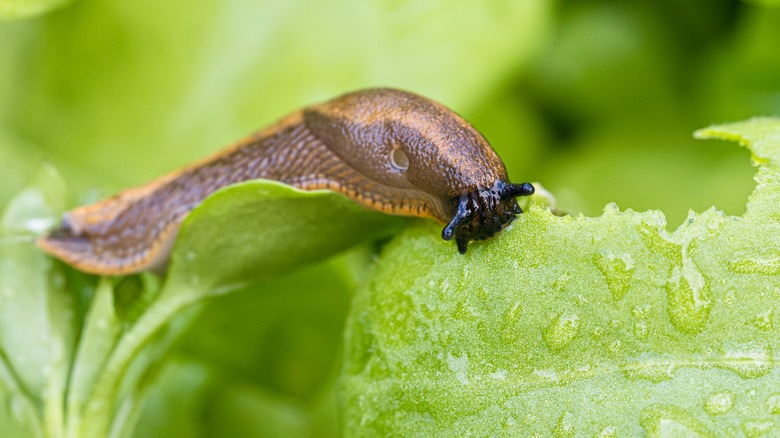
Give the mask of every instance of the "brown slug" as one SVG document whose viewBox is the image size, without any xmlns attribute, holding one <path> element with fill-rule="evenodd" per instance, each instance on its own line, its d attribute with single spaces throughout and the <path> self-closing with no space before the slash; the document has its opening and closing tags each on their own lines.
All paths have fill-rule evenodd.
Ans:
<svg viewBox="0 0 780 438">
<path fill-rule="evenodd" d="M 300 110 L 222 152 L 137 188 L 129 189 L 95 204 L 77 208 L 65 214 L 60 228 L 37 240 L 42 249 L 83 271 L 105 275 L 119 275 L 164 267 L 181 223 L 188 213 L 210 194 L 225 186 L 242 181 L 261 178 L 276 180 L 304 190 L 327 189 L 339 192 L 369 208 L 392 214 L 433 218 L 445 224 L 441 235 L 446 241 L 455 238 L 459 252 L 465 253 L 470 240 L 483 240 L 499 232 L 521 212 L 514 197 L 532 195 L 535 189 L 530 183 L 510 184 L 504 165 L 484 137 L 461 117 L 442 105 L 417 95 L 393 89 L 369 89 L 344 95 L 328 102 Z"/>
</svg>

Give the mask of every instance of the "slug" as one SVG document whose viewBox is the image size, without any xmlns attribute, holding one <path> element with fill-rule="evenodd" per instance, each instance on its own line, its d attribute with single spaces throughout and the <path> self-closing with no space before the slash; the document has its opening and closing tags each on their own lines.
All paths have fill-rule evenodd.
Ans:
<svg viewBox="0 0 780 438">
<path fill-rule="evenodd" d="M 164 268 L 181 223 L 190 211 L 209 195 L 222 187 L 245 180 L 262 178 L 276 180 L 304 190 L 329 189 L 343 194 L 366 207 L 392 214 L 432 218 L 445 224 L 442 233 L 443 240 L 455 239 L 459 253 L 466 253 L 469 241 L 487 239 L 500 231 L 522 211 L 514 198 L 533 194 L 534 188 L 530 183 L 514 184 L 509 182 L 505 166 L 484 137 L 464 119 L 443 105 L 411 93 L 393 89 L 368 89 L 344 95 L 328 102 L 307 107 L 240 141 L 235 145 L 206 159 L 136 188 L 132 188 L 92 205 L 82 206 L 64 214 L 61 226 L 36 242 L 43 250 L 83 271 L 104 275 L 119 275 Z"/>
</svg>

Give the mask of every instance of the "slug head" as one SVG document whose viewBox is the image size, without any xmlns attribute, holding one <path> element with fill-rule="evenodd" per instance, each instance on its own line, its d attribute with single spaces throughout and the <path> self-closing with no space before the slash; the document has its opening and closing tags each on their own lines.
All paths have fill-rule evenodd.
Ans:
<svg viewBox="0 0 780 438">
<path fill-rule="evenodd" d="M 468 242 L 472 240 L 483 240 L 493 236 L 511 222 L 522 210 L 514 199 L 518 196 L 527 196 L 534 193 L 534 188 L 530 183 L 514 184 L 508 184 L 503 181 L 498 181 L 489 189 L 484 189 L 463 194 L 452 200 L 455 212 L 452 218 L 442 231 L 442 239 L 451 240 L 454 236 L 460 253 L 465 254 L 467 250 Z"/>
<path fill-rule="evenodd" d="M 469 241 L 486 239 L 500 231 L 520 213 L 515 197 L 533 194 L 533 187 L 529 183 L 509 184 L 505 166 L 484 137 L 464 119 L 446 107 L 417 95 L 393 89 L 371 89 L 348 94 L 304 111 L 305 124 L 327 147 L 360 176 L 361 181 L 349 190 L 360 193 L 362 187 L 370 187 L 369 197 L 379 192 L 389 203 L 378 208 L 391 213 L 433 217 L 446 224 L 441 236 L 446 240 L 456 239 L 460 253 L 465 253 Z"/>
</svg>

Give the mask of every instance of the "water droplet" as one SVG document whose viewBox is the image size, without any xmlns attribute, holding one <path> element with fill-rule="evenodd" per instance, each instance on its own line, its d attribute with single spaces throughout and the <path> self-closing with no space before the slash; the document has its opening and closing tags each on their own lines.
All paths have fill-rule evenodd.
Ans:
<svg viewBox="0 0 780 438">
<path fill-rule="evenodd" d="M 469 304 L 464 300 L 457 303 L 451 314 L 451 318 L 461 321 L 473 321 L 475 313 L 472 310 Z"/>
<path fill-rule="evenodd" d="M 765 331 L 771 330 L 773 327 L 773 309 L 770 308 L 763 312 L 757 315 L 754 321 L 754 325 L 759 329 Z"/>
<path fill-rule="evenodd" d="M 732 273 L 739 274 L 752 274 L 777 275 L 780 271 L 780 257 L 770 257 L 768 258 L 749 258 L 733 260 L 729 262 L 728 268 Z"/>
<path fill-rule="evenodd" d="M 533 375 L 542 379 L 548 382 L 558 382 L 559 378 L 558 374 L 555 370 L 549 369 L 535 369 L 532 373 Z"/>
<path fill-rule="evenodd" d="M 503 369 L 498 369 L 496 372 L 489 374 L 489 378 L 490 377 L 497 380 L 502 380 L 500 381 L 506 380 L 507 375 L 507 371 Z"/>
<path fill-rule="evenodd" d="M 607 347 L 608 350 L 614 354 L 618 354 L 623 343 L 619 340 L 614 340 L 614 341 L 610 343 Z"/>
<path fill-rule="evenodd" d="M 576 429 L 574 426 L 574 415 L 569 412 L 565 412 L 559 419 L 555 427 L 553 428 L 552 433 L 553 437 L 558 438 L 570 438 L 576 436 Z"/>
<path fill-rule="evenodd" d="M 569 272 L 565 272 L 554 281 L 552 285 L 552 289 L 556 292 L 562 292 L 564 289 L 570 278 Z"/>
<path fill-rule="evenodd" d="M 715 363 L 720 368 L 732 371 L 744 378 L 756 378 L 764 375 L 770 372 L 774 366 L 771 348 L 769 345 L 751 342 L 732 348 L 726 348 L 722 358 Z"/>
<path fill-rule="evenodd" d="M 646 431 L 648 436 L 667 437 L 689 437 L 694 436 L 708 437 L 713 435 L 703 424 L 681 407 L 675 405 L 665 404 L 656 404 L 643 409 L 640 415 L 640 424 Z"/>
<path fill-rule="evenodd" d="M 623 374 L 628 378 L 634 380 L 641 379 L 648 380 L 654 383 L 658 383 L 667 380 L 671 380 L 676 367 L 672 360 L 662 359 L 649 355 L 642 355 L 636 361 L 630 362 L 622 366 Z"/>
<path fill-rule="evenodd" d="M 636 321 L 634 324 L 634 334 L 635 338 L 640 339 L 646 339 L 648 335 L 648 329 L 646 323 L 642 321 Z"/>
<path fill-rule="evenodd" d="M 635 228 L 642 237 L 644 243 L 653 253 L 662 254 L 668 259 L 676 262 L 680 260 L 682 247 L 680 245 L 673 242 L 668 238 L 668 233 L 665 229 L 665 220 L 655 224 L 648 223 L 644 221 Z"/>
<path fill-rule="evenodd" d="M 721 392 L 713 394 L 705 400 L 704 408 L 707 413 L 711 415 L 719 415 L 728 412 L 733 407 L 734 401 L 734 395 L 729 392 Z"/>
<path fill-rule="evenodd" d="M 593 262 L 605 278 L 609 290 L 614 300 L 619 301 L 625 296 L 629 288 L 635 269 L 633 259 L 627 254 L 621 257 L 603 254 L 599 252 L 593 255 Z"/>
<path fill-rule="evenodd" d="M 65 285 L 65 278 L 63 274 L 59 271 L 55 271 L 51 276 L 51 280 L 52 286 L 56 289 L 62 289 Z"/>
<path fill-rule="evenodd" d="M 634 317 L 641 319 L 642 319 L 646 318 L 649 314 L 651 309 L 651 307 L 649 304 L 641 305 L 636 306 L 632 309 L 632 313 Z"/>
<path fill-rule="evenodd" d="M 620 213 L 619 207 L 615 202 L 611 202 L 607 204 L 606 204 L 603 210 L 605 216 L 616 214 Z"/>
<path fill-rule="evenodd" d="M 502 331 L 502 338 L 505 343 L 514 343 L 519 339 L 520 333 L 517 326 L 522 313 L 521 301 L 517 301 L 506 311 Z"/>
<path fill-rule="evenodd" d="M 549 348 L 554 352 L 560 351 L 568 345 L 576 336 L 579 330 L 579 316 L 575 313 L 561 313 L 547 327 L 543 334 L 543 338 Z"/>
<path fill-rule="evenodd" d="M 675 266 L 672 272 L 672 278 L 666 283 L 667 295 L 667 312 L 674 327 L 681 332 L 693 334 L 701 332 L 708 318 L 713 305 L 710 295 L 709 283 L 701 274 L 691 261 L 683 263 L 683 268 Z"/>
<path fill-rule="evenodd" d="M 736 294 L 734 290 L 730 289 L 723 295 L 722 302 L 726 305 L 730 306 L 733 305 L 736 301 Z"/>
<path fill-rule="evenodd" d="M 458 357 L 453 356 L 450 352 L 448 355 L 447 360 L 450 371 L 454 372 L 456 378 L 461 384 L 465 385 L 469 385 L 468 372 L 468 365 L 469 367 L 468 355 L 464 353 L 462 356 Z"/>
<path fill-rule="evenodd" d="M 768 419 L 769 420 L 757 421 L 748 421 L 742 424 L 742 428 L 744 432 L 746 437 L 751 438 L 762 436 L 766 435 L 774 429 L 774 425 L 773 421 Z"/>
<path fill-rule="evenodd" d="M 771 414 L 780 414 L 780 393 L 775 393 L 766 398 L 766 403 L 767 411 Z"/>
<path fill-rule="evenodd" d="M 617 427 L 613 426 L 607 426 L 599 431 L 594 437 L 595 438 L 615 438 L 618 436 L 617 431 Z"/>
</svg>

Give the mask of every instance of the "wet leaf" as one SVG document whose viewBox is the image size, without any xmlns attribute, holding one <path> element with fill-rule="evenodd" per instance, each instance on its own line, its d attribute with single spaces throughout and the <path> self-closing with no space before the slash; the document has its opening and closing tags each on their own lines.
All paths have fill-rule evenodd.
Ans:
<svg viewBox="0 0 780 438">
<path fill-rule="evenodd" d="M 355 434 L 417 433 L 528 436 L 545 434 L 595 436 L 599 434 L 724 436 L 740 430 L 778 433 L 772 415 L 780 386 L 780 375 L 775 356 L 780 349 L 775 313 L 780 303 L 780 281 L 775 267 L 780 265 L 780 119 L 765 118 L 700 130 L 698 137 L 736 140 L 750 149 L 758 166 L 755 190 L 742 217 L 727 216 L 714 209 L 691 214 L 674 232 L 668 232 L 662 213 L 623 211 L 609 204 L 600 217 L 558 217 L 535 205 L 496 239 L 471 246 L 464 258 L 441 243 L 432 224 L 418 224 L 393 241 L 377 264 L 372 279 L 357 293 L 348 327 L 344 380 L 347 394 L 344 409 L 348 431 Z"/>
</svg>

